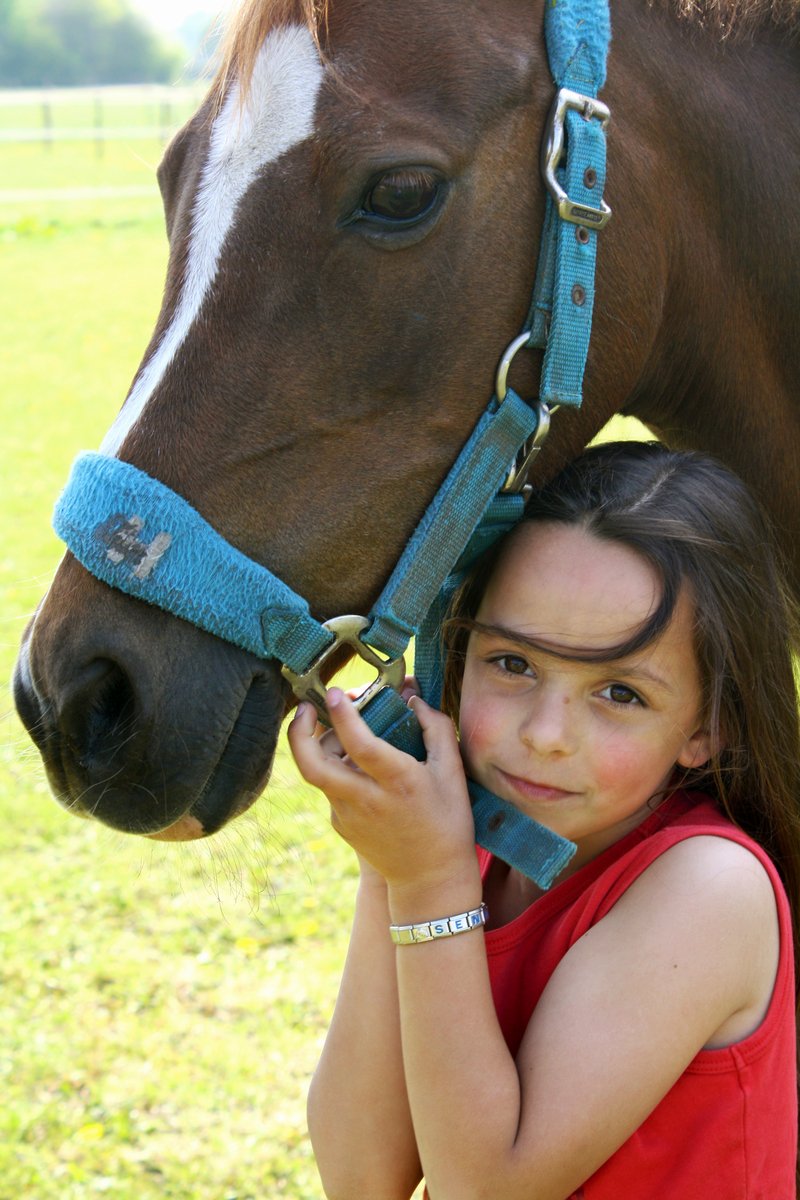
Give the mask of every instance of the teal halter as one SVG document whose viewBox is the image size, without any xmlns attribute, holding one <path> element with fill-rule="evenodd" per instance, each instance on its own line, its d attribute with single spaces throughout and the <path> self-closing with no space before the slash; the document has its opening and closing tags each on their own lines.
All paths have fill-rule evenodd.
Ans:
<svg viewBox="0 0 800 1200">
<path fill-rule="evenodd" d="M 597 233 L 611 214 L 601 199 L 605 177 L 605 128 L 609 113 L 595 98 L 604 81 L 610 29 L 607 0 L 547 0 L 544 33 L 557 93 L 545 133 L 542 166 L 549 194 L 532 305 L 523 333 L 512 342 L 501 362 L 494 396 L 422 519 L 368 618 L 347 616 L 320 623 L 311 614 L 307 602 L 265 568 L 231 546 L 182 497 L 128 463 L 96 453 L 80 454 L 54 513 L 54 529 L 85 568 L 111 586 L 157 606 L 263 658 L 278 659 L 296 694 L 313 702 L 324 714 L 325 690 L 320 673 L 333 651 L 345 644 L 376 669 L 378 677 L 359 700 L 362 714 L 373 732 L 421 760 L 425 756 L 419 724 L 398 693 L 406 672 L 403 656 L 412 638 L 416 638 L 415 668 L 424 699 L 439 707 L 442 685 L 440 626 L 451 597 L 469 564 L 522 517 L 527 472 L 548 430 L 550 410 L 558 405 L 579 405 L 592 320 Z M 546 888 L 551 885 L 577 848 L 471 781 L 470 787 L 477 842 Z M 540 402 L 533 408 L 505 385 L 510 360 L 524 344 L 545 348 Z"/>
</svg>

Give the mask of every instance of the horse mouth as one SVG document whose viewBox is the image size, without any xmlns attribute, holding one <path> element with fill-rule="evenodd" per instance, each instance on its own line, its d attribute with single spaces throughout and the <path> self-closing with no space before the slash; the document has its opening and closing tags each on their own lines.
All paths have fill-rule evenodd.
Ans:
<svg viewBox="0 0 800 1200">
<path fill-rule="evenodd" d="M 248 810 L 258 797 L 266 783 L 272 763 L 277 735 L 274 700 L 267 689 L 256 680 L 249 689 L 220 756 L 199 795 L 185 814 L 167 828 L 145 835 L 154 840 L 183 841 L 207 837 L 217 832 L 221 827 Z M 270 739 L 267 762 L 256 781 L 252 780 L 253 762 L 261 759 L 267 736 L 265 730 L 276 730 Z"/>
<path fill-rule="evenodd" d="M 281 714 L 277 713 L 274 694 L 263 680 L 256 679 L 249 688 L 221 753 L 200 793 L 183 816 L 164 829 L 151 832 L 145 835 L 154 840 L 183 841 L 207 837 L 217 832 L 221 827 L 248 810 L 259 796 L 268 779 L 272 764 Z M 260 770 L 255 766 L 262 763 Z"/>
</svg>

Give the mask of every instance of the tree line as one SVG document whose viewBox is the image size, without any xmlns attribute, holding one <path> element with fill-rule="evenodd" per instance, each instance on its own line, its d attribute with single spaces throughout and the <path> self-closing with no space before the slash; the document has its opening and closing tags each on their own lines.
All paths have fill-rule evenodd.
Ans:
<svg viewBox="0 0 800 1200">
<path fill-rule="evenodd" d="M 124 0 L 0 0 L 0 87 L 78 86 L 118 83 L 172 82 L 184 66 L 187 52 L 163 38 Z"/>
</svg>

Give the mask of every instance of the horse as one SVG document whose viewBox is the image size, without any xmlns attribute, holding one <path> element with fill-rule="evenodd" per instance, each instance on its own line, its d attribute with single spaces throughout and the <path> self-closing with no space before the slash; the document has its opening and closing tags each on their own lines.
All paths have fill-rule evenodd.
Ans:
<svg viewBox="0 0 800 1200">
<path fill-rule="evenodd" d="M 545 198 L 538 168 L 539 144 L 554 94 L 541 33 L 545 0 L 439 0 L 408 6 L 392 0 L 246 0 L 233 19 L 220 70 L 201 108 L 169 144 L 158 172 L 171 251 L 161 311 L 130 392 L 102 447 L 180 493 L 227 541 L 305 595 L 318 616 L 366 612 L 490 395 L 498 356 L 524 323 L 534 277 Z M 800 218 L 792 200 L 800 180 L 798 0 L 616 0 L 605 100 L 610 109 L 607 195 L 614 217 L 599 235 L 596 303 L 581 409 L 556 413 L 532 481 L 548 479 L 617 413 L 635 416 L 667 444 L 710 451 L 747 480 L 771 514 L 800 591 L 800 343 L 796 336 Z M 14 680 L 18 710 L 43 757 L 53 792 L 68 809 L 122 830 L 170 840 L 208 836 L 250 806 L 267 784 L 280 724 L 294 700 L 278 665 L 101 583 L 68 552 L 25 635 Z M 535 397 L 540 355 L 522 351 L 510 368 L 519 394 Z"/>
</svg>

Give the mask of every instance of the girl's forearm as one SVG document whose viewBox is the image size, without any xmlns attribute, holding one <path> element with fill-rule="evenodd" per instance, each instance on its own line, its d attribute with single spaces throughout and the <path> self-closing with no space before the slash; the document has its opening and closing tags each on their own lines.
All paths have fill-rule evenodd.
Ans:
<svg viewBox="0 0 800 1200">
<path fill-rule="evenodd" d="M 396 958 L 405 1076 L 423 1170 L 433 1200 L 469 1200 L 473 1197 L 514 1197 L 514 1149 L 521 1111 L 521 1092 L 516 1065 L 505 1043 L 493 1006 L 482 931 L 473 931 L 429 943 L 400 947 Z M 454 914 L 476 906 L 480 899 L 473 888 L 421 900 L 389 892 L 393 921 L 403 924 Z M 524 1183 L 526 1197 L 530 1195 L 530 1176 Z"/>
<path fill-rule="evenodd" d="M 399 1011 L 395 966 L 395 949 L 388 935 L 389 917 L 385 886 L 370 880 L 361 882 L 347 959 L 334 1015 L 309 1093 L 308 1108 L 309 1130 L 326 1196 L 331 1200 L 408 1200 L 419 1181 L 421 1172 L 407 1098 L 400 1045 Z"/>
</svg>

